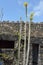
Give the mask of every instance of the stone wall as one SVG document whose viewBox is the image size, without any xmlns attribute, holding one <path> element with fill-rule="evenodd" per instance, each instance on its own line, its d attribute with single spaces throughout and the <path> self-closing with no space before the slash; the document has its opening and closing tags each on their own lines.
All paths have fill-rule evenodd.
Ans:
<svg viewBox="0 0 43 65">
<path fill-rule="evenodd" d="M 4 33 L 7 34 L 12 34 L 17 35 L 17 34 L 20 29 L 20 22 L 0 22 L 0 34 Z M 38 37 L 36 36 L 40 37 L 43 37 L 43 23 L 35 23 L 31 22 L 31 36 L 33 36 Z M 21 31 L 22 35 L 23 37 L 24 35 L 25 30 L 24 32 L 25 25 L 24 27 L 25 24 L 22 20 L 21 24 L 22 28 L 22 33 Z M 29 27 L 29 23 L 27 21 L 27 31 L 26 32 L 28 36 Z"/>
<path fill-rule="evenodd" d="M 32 44 L 39 44 L 40 45 L 40 49 L 38 50 L 38 59 L 37 59 L 38 60 L 38 65 L 43 65 L 43 56 L 42 55 L 43 55 L 43 47 L 41 47 L 43 45 L 43 23 L 33 23 L 33 22 L 31 22 L 31 44 L 30 44 L 30 50 L 31 50 L 30 52 L 30 57 L 29 57 L 29 65 L 32 65 L 32 60 L 33 60 L 33 57 L 32 57 Z M 14 22 L 6 22 L 4 21 L 4 22 L 0 22 L 0 34 L 1 36 L 0 37 L 5 39 L 6 38 L 8 40 L 8 37 L 7 38 L 5 37 L 5 35 L 7 36 L 8 35 L 10 39 L 9 40 L 11 40 L 11 36 L 10 35 L 12 35 L 13 41 L 16 38 L 13 36 L 18 35 L 20 29 L 20 23 L 19 22 L 18 23 L 17 22 L 15 23 Z M 24 38 L 24 32 L 25 32 L 24 29 L 25 28 L 25 23 L 22 20 L 21 25 L 23 26 L 21 28 L 22 28 L 22 31 L 21 31 L 22 34 L 21 35 L 22 35 L 22 40 Z M 29 23 L 27 22 L 27 30 L 26 30 L 26 33 L 28 38 L 28 34 L 29 32 L 28 31 L 29 31 Z M 21 56 L 23 55 L 21 51 Z M 3 34 L 5 34 L 3 37 Z M 40 64 L 41 62 L 42 64 Z M 37 65 L 36 63 L 35 65 Z M 40 61 L 42 61 L 40 62 Z M 4 38 L 5 37 L 5 38 Z M 17 51 L 16 51 L 17 52 Z M 16 60 L 17 60 L 17 59 Z M 15 61 L 16 62 L 16 61 Z M 21 61 L 22 62 L 22 61 Z"/>
</svg>

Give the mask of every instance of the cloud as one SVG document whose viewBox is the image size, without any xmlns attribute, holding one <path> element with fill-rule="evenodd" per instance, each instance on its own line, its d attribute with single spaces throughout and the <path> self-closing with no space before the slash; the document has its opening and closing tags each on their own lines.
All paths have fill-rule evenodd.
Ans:
<svg viewBox="0 0 43 65">
<path fill-rule="evenodd" d="M 36 11 L 38 12 L 35 12 L 34 16 L 40 16 L 41 15 L 40 11 Z"/>
<path fill-rule="evenodd" d="M 35 16 L 39 16 L 43 15 L 43 1 L 41 0 L 38 5 L 33 8 L 34 13 L 35 11 Z"/>
<path fill-rule="evenodd" d="M 22 0 L 17 0 L 18 5 L 22 5 Z"/>
</svg>

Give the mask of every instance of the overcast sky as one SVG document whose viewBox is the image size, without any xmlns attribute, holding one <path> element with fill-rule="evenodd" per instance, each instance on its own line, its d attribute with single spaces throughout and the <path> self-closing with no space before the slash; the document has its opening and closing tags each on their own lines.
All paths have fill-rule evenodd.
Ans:
<svg viewBox="0 0 43 65">
<path fill-rule="evenodd" d="M 36 13 L 34 14 L 34 18 L 33 21 L 36 22 L 43 22 L 43 0 L 0 0 L 0 21 L 1 19 L 1 14 L 2 16 L 1 11 L 2 10 L 3 14 L 3 18 L 2 19 L 5 20 L 15 21 L 20 20 L 20 16 L 21 17 L 23 18 L 21 19 L 25 21 L 26 20 L 25 13 L 25 9 L 24 5 L 23 5 L 25 1 L 28 2 L 28 21 L 29 19 L 30 13 L 32 12 Z M 1 9 L 3 8 L 3 10 Z"/>
</svg>

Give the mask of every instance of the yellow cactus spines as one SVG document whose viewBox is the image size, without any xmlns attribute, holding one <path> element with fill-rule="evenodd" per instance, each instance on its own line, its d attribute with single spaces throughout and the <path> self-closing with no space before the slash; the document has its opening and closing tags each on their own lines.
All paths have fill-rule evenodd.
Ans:
<svg viewBox="0 0 43 65">
<path fill-rule="evenodd" d="M 27 6 L 29 4 L 26 2 L 24 2 L 24 6 Z"/>
</svg>

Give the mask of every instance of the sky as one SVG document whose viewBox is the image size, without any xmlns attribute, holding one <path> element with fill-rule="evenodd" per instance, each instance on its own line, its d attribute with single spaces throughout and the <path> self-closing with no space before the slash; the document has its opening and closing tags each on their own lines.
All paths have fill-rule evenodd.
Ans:
<svg viewBox="0 0 43 65">
<path fill-rule="evenodd" d="M 30 13 L 33 12 L 34 12 L 34 15 L 33 22 L 43 22 L 43 0 L 0 0 L 0 21 L 2 17 L 2 20 L 8 21 L 6 20 L 12 21 L 16 21 L 20 20 L 20 17 L 22 17 L 22 20 L 26 21 L 24 20 L 26 20 L 25 11 L 24 2 L 28 2 L 28 20 L 29 22 Z M 2 16 L 3 14 L 3 18 Z"/>
</svg>

